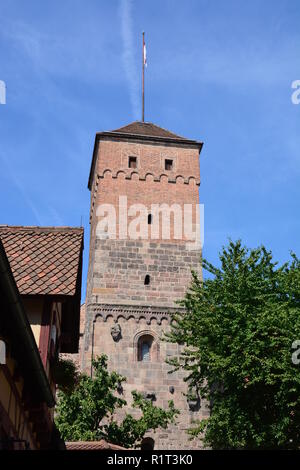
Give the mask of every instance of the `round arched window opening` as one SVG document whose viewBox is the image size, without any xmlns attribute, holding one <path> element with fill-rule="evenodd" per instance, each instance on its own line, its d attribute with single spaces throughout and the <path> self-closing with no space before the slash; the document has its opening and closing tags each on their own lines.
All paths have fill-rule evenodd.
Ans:
<svg viewBox="0 0 300 470">
<path fill-rule="evenodd" d="M 141 450 L 150 450 L 150 451 L 154 449 L 154 446 L 155 442 L 152 438 L 148 437 L 146 438 L 144 438 L 141 443 Z"/>
<path fill-rule="evenodd" d="M 144 281 L 144 285 L 149 285 L 150 283 L 150 276 L 148 273 L 145 277 Z"/>
<path fill-rule="evenodd" d="M 152 224 L 152 214 L 148 214 L 148 225 Z"/>
<path fill-rule="evenodd" d="M 150 335 L 144 335 L 139 338 L 138 343 L 138 361 L 146 362 L 150 362 L 152 357 L 152 350 L 153 340 L 154 338 Z"/>
</svg>

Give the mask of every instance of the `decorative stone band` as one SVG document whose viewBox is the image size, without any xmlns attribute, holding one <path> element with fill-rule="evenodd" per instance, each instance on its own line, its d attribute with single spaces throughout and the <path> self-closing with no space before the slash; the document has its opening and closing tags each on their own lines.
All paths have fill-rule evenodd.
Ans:
<svg viewBox="0 0 300 470">
<path fill-rule="evenodd" d="M 153 181 L 159 182 L 163 179 L 170 183 L 176 183 L 193 184 L 200 185 L 200 179 L 195 177 L 194 175 L 184 176 L 180 174 L 176 175 L 175 174 L 169 175 L 163 173 L 156 175 L 151 172 L 144 172 L 142 173 L 136 170 L 130 171 L 120 170 L 114 171 L 108 168 L 106 168 L 101 174 L 97 173 L 97 178 L 103 178 L 107 175 L 110 175 L 114 179 L 121 177 L 130 180 L 135 176 L 138 180 L 144 181 L 149 178 L 154 180 Z"/>
<path fill-rule="evenodd" d="M 105 323 L 109 317 L 113 317 L 114 321 L 117 322 L 121 318 L 128 320 L 131 318 L 135 319 L 136 323 L 140 322 L 143 318 L 149 326 L 152 320 L 156 320 L 157 324 L 161 325 L 162 320 L 166 320 L 169 324 L 171 320 L 170 314 L 172 313 L 184 311 L 183 308 L 160 307 L 136 306 L 127 305 L 107 304 L 89 304 L 87 308 L 95 319 L 101 317 Z"/>
</svg>

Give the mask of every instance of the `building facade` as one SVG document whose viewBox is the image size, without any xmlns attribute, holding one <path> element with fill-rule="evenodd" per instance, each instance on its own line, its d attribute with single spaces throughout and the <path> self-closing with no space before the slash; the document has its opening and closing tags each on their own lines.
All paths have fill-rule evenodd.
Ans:
<svg viewBox="0 0 300 470">
<path fill-rule="evenodd" d="M 46 440 L 51 441 L 52 428 L 48 411 L 54 406 L 55 400 L 29 323 L 3 246 L 0 239 L 0 302 L 1 306 L 0 323 L 0 346 L 1 350 L 0 369 L 0 450 L 5 449 L 13 450 L 26 449 L 38 449 Z"/>
<path fill-rule="evenodd" d="M 62 444 L 54 424 L 54 410 L 60 353 L 78 353 L 82 265 L 83 237 L 83 228 L 55 227 L 22 227 L 0 226 L 0 344 L 1 348 L 0 355 L 0 449 L 46 449 L 61 448 Z"/>
<path fill-rule="evenodd" d="M 102 353 L 108 356 L 110 368 L 127 377 L 127 382 L 120 392 L 130 405 L 132 391 L 136 389 L 158 406 L 167 407 L 170 399 L 181 412 L 176 423 L 168 428 L 148 435 L 142 446 L 157 449 L 189 449 L 200 444 L 189 440 L 186 431 L 193 420 L 207 416 L 208 411 L 198 398 L 190 399 L 188 385 L 183 381 L 184 372 L 169 373 L 172 368 L 166 363 L 166 359 L 178 355 L 181 346 L 163 341 L 162 337 L 170 328 L 170 313 L 181 310 L 175 302 L 183 297 L 190 283 L 192 269 L 201 274 L 200 258 L 201 250 L 195 239 L 195 232 L 198 227 L 197 208 L 199 201 L 200 168 L 199 159 L 202 143 L 180 137 L 151 123 L 135 122 L 118 130 L 96 134 L 94 150 L 88 186 L 91 192 L 89 266 L 85 310 L 85 327 L 80 358 L 81 368 L 90 374 L 92 358 Z M 134 416 L 138 411 L 130 409 Z"/>
</svg>

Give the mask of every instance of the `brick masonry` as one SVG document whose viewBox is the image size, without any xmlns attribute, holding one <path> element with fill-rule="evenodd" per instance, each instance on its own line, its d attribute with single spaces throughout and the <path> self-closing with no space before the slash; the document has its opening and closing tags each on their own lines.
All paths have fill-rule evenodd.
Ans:
<svg viewBox="0 0 300 470">
<path fill-rule="evenodd" d="M 103 203 L 113 204 L 118 212 L 118 196 L 127 196 L 128 206 L 134 203 L 142 203 L 150 210 L 152 203 L 185 204 L 196 205 L 199 201 L 198 187 L 200 183 L 199 158 L 199 147 L 166 141 L 157 143 L 148 138 L 141 141 L 130 138 L 116 138 L 112 136 L 106 136 L 95 144 L 96 160 L 91 181 L 91 204 L 90 219 L 91 225 L 89 266 L 85 312 L 85 327 L 80 356 L 81 368 L 89 372 L 91 357 L 104 353 L 108 355 L 110 370 L 115 370 L 128 378 L 121 395 L 131 404 L 131 391 L 136 390 L 154 397 L 156 405 L 164 407 L 172 399 L 181 412 L 176 424 L 150 435 L 155 440 L 155 449 L 185 449 L 201 447 L 199 441 L 190 441 L 186 432 L 192 421 L 207 416 L 208 412 L 206 405 L 202 403 L 192 411 L 185 395 L 187 391 L 183 372 L 168 374 L 170 367 L 166 363 L 166 358 L 178 355 L 180 346 L 162 341 L 162 336 L 170 327 L 170 313 L 178 308 L 174 302 L 182 298 L 191 280 L 191 268 L 201 275 L 199 250 L 187 250 L 186 239 L 176 240 L 172 229 L 169 240 L 147 238 L 139 240 L 96 238 L 97 206 Z M 149 362 L 139 360 L 139 340 L 144 334 L 153 337 Z M 128 156 L 137 156 L 137 168 L 133 170 L 128 168 Z M 111 329 L 118 324 L 122 332 L 117 341 L 112 338 Z M 164 171 L 165 158 L 174 160 L 172 171 Z M 144 284 L 147 273 L 150 277 L 149 285 Z M 129 404 L 129 411 L 135 415 L 138 411 L 131 409 Z"/>
</svg>

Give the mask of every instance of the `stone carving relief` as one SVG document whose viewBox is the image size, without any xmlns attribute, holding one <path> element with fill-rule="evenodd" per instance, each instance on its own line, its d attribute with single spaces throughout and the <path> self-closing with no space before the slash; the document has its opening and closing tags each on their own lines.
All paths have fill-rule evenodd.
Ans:
<svg viewBox="0 0 300 470">
<path fill-rule="evenodd" d="M 117 323 L 111 327 L 111 335 L 114 341 L 116 342 L 120 340 L 121 338 L 121 326 Z"/>
</svg>

